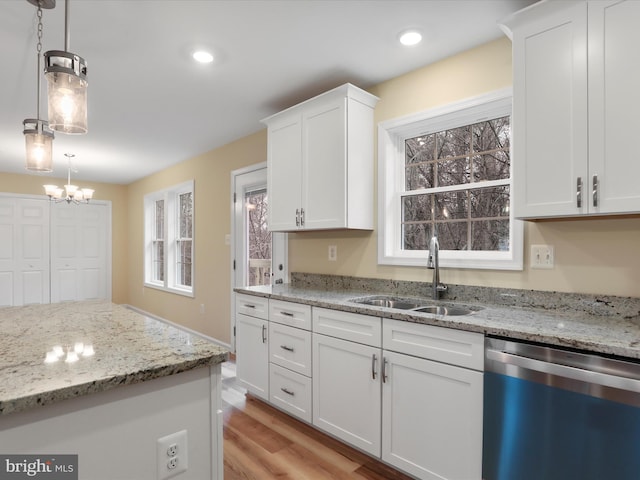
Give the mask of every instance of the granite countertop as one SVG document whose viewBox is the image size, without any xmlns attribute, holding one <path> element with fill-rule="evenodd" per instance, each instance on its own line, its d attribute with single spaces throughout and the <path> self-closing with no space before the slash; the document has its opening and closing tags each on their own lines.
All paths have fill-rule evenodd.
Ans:
<svg viewBox="0 0 640 480">
<path fill-rule="evenodd" d="M 494 294 L 491 299 L 483 297 L 475 287 L 473 294 L 460 295 L 450 300 L 445 299 L 437 302 L 443 304 L 466 305 L 480 309 L 469 316 L 446 316 L 377 307 L 355 303 L 350 300 L 377 294 L 389 296 L 389 290 L 323 288 L 285 284 L 284 285 L 238 288 L 237 292 L 351 312 L 482 333 L 486 334 L 571 348 L 635 359 L 640 359 L 640 299 L 621 299 L 618 307 L 612 299 L 587 296 L 574 296 L 573 303 L 567 303 L 567 299 L 572 300 L 570 294 L 536 293 L 536 301 L 529 299 L 515 299 L 519 296 L 527 296 L 530 292 L 506 291 Z M 426 296 L 420 297 L 430 304 L 435 303 Z M 415 297 L 415 295 L 394 295 L 398 297 Z M 496 298 L 505 304 L 495 303 Z"/>
<path fill-rule="evenodd" d="M 65 303 L 0 308 L 0 329 L 2 336 L 0 343 L 0 415 L 16 412 L 74 397 L 104 391 L 122 385 L 137 383 L 223 362 L 227 357 L 227 350 L 199 336 L 180 329 L 168 323 L 145 316 L 123 306 L 101 301 Z M 70 363 L 65 361 L 68 350 L 79 351 L 78 360 Z M 54 352 L 63 353 L 59 358 Z"/>
</svg>

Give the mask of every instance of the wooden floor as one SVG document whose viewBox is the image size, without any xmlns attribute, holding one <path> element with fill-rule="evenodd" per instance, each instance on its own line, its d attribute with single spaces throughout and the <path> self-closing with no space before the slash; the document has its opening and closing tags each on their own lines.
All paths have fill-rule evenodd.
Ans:
<svg viewBox="0 0 640 480">
<path fill-rule="evenodd" d="M 252 396 L 247 396 L 245 391 L 236 384 L 234 362 L 227 362 L 222 364 L 223 384 L 222 395 L 224 410 L 224 480 L 251 479 L 261 480 L 276 479 L 335 479 L 406 480 L 410 478 L 324 434 L 302 422 L 296 420 Z"/>
</svg>

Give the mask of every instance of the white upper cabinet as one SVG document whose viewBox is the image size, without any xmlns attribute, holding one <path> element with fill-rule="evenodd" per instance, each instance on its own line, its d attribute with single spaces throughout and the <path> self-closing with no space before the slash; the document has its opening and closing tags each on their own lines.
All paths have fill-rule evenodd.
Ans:
<svg viewBox="0 0 640 480">
<path fill-rule="evenodd" d="M 350 84 L 346 84 L 263 120 L 268 127 L 268 156 L 269 225 L 270 231 L 287 231 L 337 229 L 373 229 L 373 110 L 378 98 Z"/>
<path fill-rule="evenodd" d="M 513 133 L 513 188 L 515 215 L 520 218 L 536 218 L 631 213 L 640 211 L 640 189 L 636 185 L 640 175 L 640 162 L 635 161 L 633 112 L 640 108 L 640 96 L 636 87 L 640 79 L 640 60 L 632 51 L 640 42 L 640 1 L 550 1 L 541 2 L 513 15 L 504 24 L 513 41 L 514 90 Z"/>
</svg>

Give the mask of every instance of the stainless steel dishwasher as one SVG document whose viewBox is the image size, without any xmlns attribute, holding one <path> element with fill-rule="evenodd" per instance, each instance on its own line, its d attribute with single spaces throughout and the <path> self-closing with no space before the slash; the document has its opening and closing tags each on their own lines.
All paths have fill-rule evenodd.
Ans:
<svg viewBox="0 0 640 480">
<path fill-rule="evenodd" d="M 640 363 L 573 351 L 488 337 L 485 343 L 483 480 L 640 480 Z"/>
</svg>

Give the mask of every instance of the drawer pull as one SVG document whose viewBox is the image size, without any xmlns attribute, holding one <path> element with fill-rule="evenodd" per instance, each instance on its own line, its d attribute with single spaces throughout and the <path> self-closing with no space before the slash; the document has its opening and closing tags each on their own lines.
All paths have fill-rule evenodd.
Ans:
<svg viewBox="0 0 640 480">
<path fill-rule="evenodd" d="M 280 314 L 286 316 L 290 317 L 294 317 L 294 314 L 289 312 L 281 311 Z"/>
<path fill-rule="evenodd" d="M 377 358 L 376 354 L 373 354 L 372 357 L 372 368 L 371 366 L 372 372 L 372 379 L 375 380 L 377 375 L 376 366 L 377 362 Z"/>
<path fill-rule="evenodd" d="M 387 377 L 388 379 L 387 372 L 387 365 L 388 361 L 387 359 L 383 357 L 382 368 L 382 377 L 383 383 L 386 383 Z"/>
<path fill-rule="evenodd" d="M 244 307 L 249 308 L 256 308 L 256 306 L 252 304 L 244 304 Z"/>
<path fill-rule="evenodd" d="M 292 352 L 294 352 L 294 348 L 292 347 L 287 346 L 285 345 L 281 345 L 280 348 L 287 351 Z"/>
<path fill-rule="evenodd" d="M 576 205 L 578 209 L 582 208 L 582 179 L 581 177 L 577 177 L 576 192 Z"/>
<path fill-rule="evenodd" d="M 295 396 L 295 393 L 293 391 L 289 390 L 286 388 L 285 387 L 281 387 L 281 391 L 288 395 L 293 396 Z"/>
</svg>

